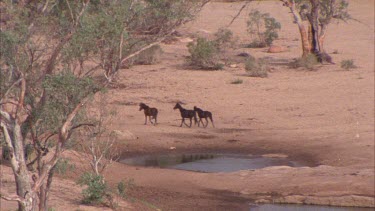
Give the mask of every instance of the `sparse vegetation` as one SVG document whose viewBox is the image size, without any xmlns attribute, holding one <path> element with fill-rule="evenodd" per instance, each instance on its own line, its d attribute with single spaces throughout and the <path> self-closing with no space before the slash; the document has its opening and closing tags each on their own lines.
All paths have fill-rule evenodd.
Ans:
<svg viewBox="0 0 375 211">
<path fill-rule="evenodd" d="M 228 48 L 233 45 L 233 32 L 230 30 L 225 28 L 221 28 L 215 33 L 215 37 L 214 42 L 215 42 L 218 49 L 221 50 L 225 51 Z"/>
<path fill-rule="evenodd" d="M 188 59 L 191 66 L 198 69 L 211 70 L 218 70 L 223 69 L 224 65 L 217 62 L 219 54 L 219 49 L 218 49 L 215 41 L 211 41 L 204 38 L 198 38 L 196 43 L 192 42 L 188 44 L 188 48 L 190 55 L 189 59 Z"/>
<path fill-rule="evenodd" d="M 245 47 L 250 48 L 262 48 L 267 47 L 266 43 L 258 41 L 259 40 L 254 40 L 256 41 L 252 41 L 249 45 L 248 43 Z"/>
<path fill-rule="evenodd" d="M 104 198 L 105 197 L 108 190 L 107 184 L 105 183 L 104 179 L 101 175 L 97 175 L 92 173 L 85 172 L 79 179 L 76 183 L 82 186 L 87 186 L 87 188 L 82 191 L 83 197 L 84 197 L 82 202 L 85 204 L 98 204 L 103 202 Z"/>
<path fill-rule="evenodd" d="M 132 179 L 130 179 L 126 181 L 123 180 L 121 181 L 117 184 L 117 191 L 119 195 L 123 198 L 126 198 L 127 197 L 127 193 L 129 189 L 133 188 L 135 185 L 134 180 Z"/>
<path fill-rule="evenodd" d="M 230 83 L 233 84 L 242 84 L 243 82 L 243 80 L 238 78 L 234 80 Z"/>
<path fill-rule="evenodd" d="M 252 43 L 248 45 L 248 47 L 257 48 L 255 47 L 262 48 L 260 47 L 270 46 L 274 40 L 278 38 L 278 34 L 277 32 L 281 29 L 281 25 L 275 18 L 271 17 L 269 13 L 262 13 L 258 10 L 252 10 L 249 14 L 249 19 L 247 22 L 247 30 L 250 35 L 255 39 Z"/>
<path fill-rule="evenodd" d="M 150 65 L 158 63 L 160 61 L 160 57 L 163 52 L 161 47 L 159 46 L 161 45 L 155 45 L 145 50 L 133 58 L 132 64 L 139 65 Z"/>
<path fill-rule="evenodd" d="M 341 68 L 343 68 L 344 70 L 348 70 L 353 69 L 358 67 L 354 64 L 354 60 L 353 59 L 349 59 L 347 60 L 342 60 L 341 62 L 341 66 L 340 64 Z"/>
<path fill-rule="evenodd" d="M 248 76 L 253 77 L 259 77 L 264 78 L 268 76 L 268 72 L 269 68 L 268 63 L 263 59 L 256 59 L 255 57 L 251 57 L 245 61 L 245 69 L 248 74 Z"/>
<path fill-rule="evenodd" d="M 60 158 L 56 164 L 55 169 L 55 171 L 57 174 L 64 175 L 66 174 L 67 170 L 71 171 L 75 170 L 75 166 L 74 164 L 70 164 L 69 161 L 69 160 L 61 158 Z"/>
<path fill-rule="evenodd" d="M 313 54 L 310 54 L 305 57 L 303 57 L 299 58 L 294 61 L 290 63 L 290 67 L 293 68 L 303 68 L 307 69 L 312 70 L 315 68 L 318 63 L 317 57 Z"/>
</svg>

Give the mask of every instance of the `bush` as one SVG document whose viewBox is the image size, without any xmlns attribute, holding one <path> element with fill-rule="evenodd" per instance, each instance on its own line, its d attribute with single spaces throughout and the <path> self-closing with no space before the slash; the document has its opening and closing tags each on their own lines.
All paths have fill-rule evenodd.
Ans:
<svg viewBox="0 0 375 211">
<path fill-rule="evenodd" d="M 129 189 L 134 187 L 135 186 L 134 181 L 133 179 L 130 179 L 126 181 L 123 180 L 121 181 L 117 184 L 117 189 L 118 193 L 122 198 L 126 198 L 127 194 L 127 192 Z"/>
<path fill-rule="evenodd" d="M 217 58 L 218 60 L 219 49 L 218 49 L 215 41 L 211 41 L 204 38 L 198 38 L 196 43 L 192 42 L 187 45 L 190 54 L 189 61 L 190 65 L 196 68 L 200 69 L 215 70 L 219 70 L 223 68 L 222 64 L 216 62 Z"/>
<path fill-rule="evenodd" d="M 237 79 L 234 80 L 230 83 L 233 84 L 242 84 L 243 82 L 243 80 L 237 78 Z"/>
<path fill-rule="evenodd" d="M 268 64 L 265 60 L 261 59 L 257 59 L 253 57 L 248 58 L 245 63 L 245 68 L 247 72 L 250 77 L 259 77 L 263 78 L 268 76 L 268 72 L 269 68 Z"/>
<path fill-rule="evenodd" d="M 233 37 L 233 33 L 231 30 L 223 28 L 220 28 L 215 34 L 215 38 L 214 42 L 216 43 L 216 47 L 221 50 L 224 50 L 232 45 Z"/>
<path fill-rule="evenodd" d="M 281 23 L 277 22 L 275 18 L 271 17 L 269 13 L 262 13 L 258 10 L 252 10 L 249 14 L 249 19 L 247 22 L 247 29 L 248 33 L 255 37 L 257 43 L 255 43 L 251 46 L 264 46 L 262 45 L 270 46 L 274 40 L 278 38 L 278 34 L 277 31 L 281 29 Z M 256 44 L 258 45 L 253 45 Z"/>
<path fill-rule="evenodd" d="M 341 68 L 346 69 L 344 70 L 349 70 L 354 68 L 358 68 L 357 67 L 354 63 L 354 60 L 350 59 L 351 60 L 342 60 L 341 63 Z"/>
<path fill-rule="evenodd" d="M 75 165 L 74 164 L 70 164 L 69 161 L 70 160 L 65 159 L 61 159 L 63 158 L 59 159 L 55 166 L 55 170 L 57 174 L 64 175 L 66 174 L 67 170 L 73 171 L 75 169 Z"/>
<path fill-rule="evenodd" d="M 313 54 L 310 54 L 305 57 L 298 58 L 298 59 L 290 64 L 291 67 L 294 68 L 305 68 L 311 70 L 315 69 L 314 68 L 318 63 L 317 57 Z"/>
<path fill-rule="evenodd" d="M 100 175 L 96 175 L 91 173 L 85 172 L 79 179 L 77 183 L 78 184 L 82 186 L 87 184 L 87 188 L 82 191 L 83 197 L 84 197 L 83 202 L 85 204 L 95 204 L 102 203 L 103 201 L 104 196 L 106 196 L 107 190 L 107 186 L 105 182 L 103 177 Z"/>
<path fill-rule="evenodd" d="M 158 63 L 160 61 L 160 57 L 163 52 L 161 47 L 159 46 L 161 45 L 155 45 L 143 51 L 133 59 L 132 64 L 139 65 L 150 65 Z"/>
<path fill-rule="evenodd" d="M 248 48 L 262 48 L 267 47 L 267 44 L 265 42 L 261 42 L 257 40 L 253 41 L 249 44 L 245 46 Z"/>
</svg>

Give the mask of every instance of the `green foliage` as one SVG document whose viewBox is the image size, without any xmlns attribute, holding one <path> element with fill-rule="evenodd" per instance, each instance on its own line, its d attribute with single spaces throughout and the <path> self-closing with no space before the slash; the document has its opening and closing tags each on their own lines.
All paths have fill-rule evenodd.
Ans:
<svg viewBox="0 0 375 211">
<path fill-rule="evenodd" d="M 352 59 L 348 59 L 350 60 L 342 60 L 340 65 L 341 67 L 342 68 L 346 70 L 348 70 L 353 69 L 358 67 L 354 64 L 354 60 Z"/>
<path fill-rule="evenodd" d="M 253 77 L 259 77 L 264 78 L 268 76 L 268 72 L 269 68 L 268 64 L 265 60 L 261 59 L 257 59 L 253 57 L 251 57 L 247 59 L 245 63 L 245 69 L 248 74 L 248 76 Z"/>
<path fill-rule="evenodd" d="M 41 110 L 34 111 L 34 115 L 42 120 L 43 126 L 51 130 L 56 131 L 60 127 L 67 117 L 67 114 L 71 113 L 73 110 L 83 99 L 97 91 L 100 88 L 89 78 L 79 78 L 69 72 L 62 72 L 55 75 L 51 75 L 47 76 L 43 83 L 43 87 L 47 95 L 46 94 L 47 101 Z"/>
<path fill-rule="evenodd" d="M 57 174 L 64 175 L 66 174 L 67 170 L 72 171 L 76 170 L 75 169 L 75 165 L 74 164 L 70 164 L 69 161 L 69 160 L 61 158 L 60 158 L 56 164 L 55 166 L 55 170 Z"/>
<path fill-rule="evenodd" d="M 238 78 L 234 80 L 230 83 L 233 84 L 242 84 L 243 82 L 244 81 Z"/>
<path fill-rule="evenodd" d="M 218 70 L 223 68 L 223 65 L 216 62 L 217 58 L 218 60 L 219 49 L 218 49 L 215 41 L 211 41 L 204 38 L 198 38 L 196 43 L 192 42 L 187 45 L 190 55 L 189 59 L 190 65 L 194 67 L 199 69 L 214 70 Z"/>
<path fill-rule="evenodd" d="M 221 28 L 214 34 L 215 38 L 214 41 L 216 44 L 218 49 L 224 49 L 229 47 L 229 45 L 232 45 L 233 36 L 233 32 L 230 30 L 225 28 Z"/>
<path fill-rule="evenodd" d="M 290 64 L 291 67 L 294 68 L 303 68 L 311 70 L 315 69 L 314 68 L 318 63 L 317 57 L 313 54 L 308 54 L 307 56 L 299 58 L 295 61 Z"/>
<path fill-rule="evenodd" d="M 255 43 L 260 43 L 255 46 L 270 46 L 274 40 L 278 38 L 278 34 L 277 31 L 281 29 L 281 23 L 277 22 L 275 18 L 271 17 L 269 13 L 262 13 L 258 10 L 252 10 L 249 14 L 249 19 L 247 22 L 247 27 L 248 33 L 252 35 L 256 39 Z"/>
<path fill-rule="evenodd" d="M 83 197 L 83 203 L 88 204 L 95 204 L 102 203 L 105 196 L 107 192 L 107 185 L 104 180 L 102 176 L 89 173 L 86 172 L 81 176 L 77 182 L 77 184 L 81 185 L 81 186 L 85 185 L 88 187 L 82 191 Z"/>
<path fill-rule="evenodd" d="M 117 184 L 117 189 L 118 193 L 122 198 L 126 198 L 127 197 L 127 193 L 129 189 L 133 188 L 135 185 L 134 180 L 132 179 L 130 179 L 126 181 L 122 180 Z"/>
<path fill-rule="evenodd" d="M 348 11 L 349 3 L 349 1 L 345 0 L 340 0 L 336 1 L 330 0 L 319 0 L 319 22 L 323 24 L 327 24 L 333 19 L 337 21 L 342 21 L 346 22 L 352 18 Z M 296 0 L 297 7 L 302 19 L 307 20 L 310 12 L 311 10 L 311 4 L 309 0 Z"/>
</svg>

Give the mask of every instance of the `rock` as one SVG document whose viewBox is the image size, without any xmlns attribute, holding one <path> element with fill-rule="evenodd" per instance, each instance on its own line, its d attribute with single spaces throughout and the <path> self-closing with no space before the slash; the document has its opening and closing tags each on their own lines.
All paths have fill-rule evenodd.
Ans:
<svg viewBox="0 0 375 211">
<path fill-rule="evenodd" d="M 286 47 L 274 45 L 271 45 L 268 50 L 267 52 L 270 53 L 280 53 L 284 52 L 288 50 Z"/>
<path fill-rule="evenodd" d="M 121 139 L 128 140 L 133 140 L 138 139 L 138 137 L 134 135 L 134 134 L 127 130 L 122 131 L 118 130 L 114 130 L 112 131 L 114 135 Z"/>
<path fill-rule="evenodd" d="M 195 41 L 193 39 L 186 37 L 188 38 L 180 38 L 179 41 L 183 43 L 189 43 Z"/>
<path fill-rule="evenodd" d="M 237 56 L 244 57 L 250 57 L 250 54 L 246 53 L 247 52 L 244 52 L 237 54 Z"/>
<path fill-rule="evenodd" d="M 237 68 L 239 66 L 236 64 L 231 64 L 230 67 L 233 68 Z"/>
</svg>

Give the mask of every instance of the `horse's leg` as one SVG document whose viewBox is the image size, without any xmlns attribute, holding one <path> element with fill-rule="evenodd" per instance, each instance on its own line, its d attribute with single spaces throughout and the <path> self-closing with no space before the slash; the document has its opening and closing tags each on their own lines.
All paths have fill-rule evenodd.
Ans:
<svg viewBox="0 0 375 211">
<path fill-rule="evenodd" d="M 155 125 L 157 124 L 157 115 L 154 116 L 155 122 L 154 126 Z"/>
<path fill-rule="evenodd" d="M 180 126 L 181 128 L 184 123 L 184 119 L 183 117 L 181 123 L 181 124 Z"/>
<path fill-rule="evenodd" d="M 154 117 L 150 116 L 149 115 L 149 120 L 151 124 L 155 124 L 152 122 L 152 118 Z"/>
<path fill-rule="evenodd" d="M 145 115 L 145 121 L 144 125 L 147 125 L 147 115 Z"/>
<path fill-rule="evenodd" d="M 212 116 L 211 114 L 209 117 L 214 128 L 215 128 Z"/>
<path fill-rule="evenodd" d="M 192 117 L 188 118 L 190 119 L 190 123 L 189 127 L 191 128 L 192 124 Z"/>
<path fill-rule="evenodd" d="M 205 117 L 206 123 L 207 124 L 203 127 L 206 128 L 208 126 L 208 122 L 207 117 Z"/>
<path fill-rule="evenodd" d="M 184 121 L 184 124 L 188 127 L 190 126 Z"/>
</svg>

